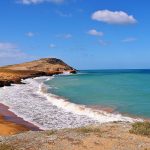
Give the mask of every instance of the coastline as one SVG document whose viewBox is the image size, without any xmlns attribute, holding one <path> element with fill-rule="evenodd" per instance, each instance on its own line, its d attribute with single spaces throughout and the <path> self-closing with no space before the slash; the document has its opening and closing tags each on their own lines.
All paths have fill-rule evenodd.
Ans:
<svg viewBox="0 0 150 150">
<path fill-rule="evenodd" d="M 137 149 L 142 150 L 150 150 L 150 148 L 149 137 L 145 136 L 137 135 L 130 133 L 131 127 L 132 129 L 132 124 L 128 122 L 111 122 L 103 124 L 99 124 L 95 125 L 94 124 L 77 128 L 69 129 L 53 130 L 39 131 L 41 132 L 32 131 L 28 132 L 29 128 L 10 122 L 6 120 L 5 119 L 10 119 L 9 117 L 7 118 L 7 117 L 11 111 L 7 112 L 8 111 L 8 107 L 2 104 L 0 104 L 0 110 L 2 110 L 1 107 L 2 109 L 7 111 L 3 111 L 6 117 L 6 118 L 3 120 L 4 122 L 2 127 L 1 123 L 2 119 L 3 119 L 0 114 L 0 150 L 1 149 L 13 149 L 11 150 L 20 149 L 36 149 L 34 150 L 45 149 L 62 150 L 61 146 L 62 147 L 66 149 L 77 150 L 75 149 L 84 150 L 90 148 L 90 150 L 109 150 L 113 148 L 117 149 L 115 150 L 128 149 L 133 150 Z M 2 133 L 1 131 L 2 129 L 3 131 Z"/>
<path fill-rule="evenodd" d="M 37 77 L 46 76 L 50 76 L 58 74 L 67 73 L 76 73 L 76 70 L 61 60 L 56 58 L 43 58 L 43 59 L 27 62 L 20 64 L 11 65 L 5 66 L 0 67 L 0 91 L 3 91 L 2 88 L 7 88 L 14 86 L 13 84 L 20 85 L 26 84 L 22 82 L 22 81 L 26 79 L 31 79 Z M 31 116 L 30 115 L 25 118 L 24 117 L 21 113 L 16 113 L 15 109 L 11 109 L 10 106 L 5 103 L 5 99 L 2 93 L 0 104 L 0 130 L 0 135 L 3 134 L 4 128 L 1 127 L 5 127 L 5 131 L 6 130 L 8 129 L 8 133 L 4 133 L 6 134 L 17 133 L 22 131 L 26 131 L 30 130 L 35 131 L 41 131 L 40 127 L 34 122 L 35 123 L 30 122 L 27 118 Z M 14 132 L 9 133 L 9 129 L 14 131 Z M 13 100 L 13 95 L 9 98 Z M 7 97 L 7 91 L 4 95 Z M 37 66 L 39 67 L 34 67 Z M 14 102 L 15 104 L 15 99 Z M 11 125 L 11 129 L 10 128 Z"/>
<path fill-rule="evenodd" d="M 55 109 L 56 113 L 59 109 L 62 109 L 70 114 L 70 112 L 75 114 L 76 115 L 72 117 L 81 116 L 85 116 L 86 119 L 83 121 L 84 117 L 83 117 L 81 125 L 82 126 L 98 123 L 104 123 L 122 121 L 128 122 L 132 122 L 140 120 L 143 120 L 143 118 L 137 118 L 130 115 L 124 115 L 120 113 L 116 113 L 114 109 L 112 108 L 100 106 L 92 106 L 90 107 L 69 102 L 68 100 L 62 97 L 55 95 L 51 93 L 47 93 L 47 89 L 45 89 L 43 82 L 47 80 L 51 79 L 54 77 L 42 76 L 40 77 L 30 78 L 23 80 L 22 81 L 26 84 L 15 84 L 10 87 L 5 87 L 2 89 L 6 90 L 5 94 L 2 94 L 3 100 L 6 100 L 3 96 L 10 93 L 9 91 L 15 92 L 14 95 L 18 94 L 21 89 L 21 91 L 25 90 L 24 94 L 28 95 L 29 94 L 25 91 L 30 91 L 29 95 L 30 94 L 39 94 L 42 96 L 42 100 L 47 101 L 46 104 L 50 103 L 50 110 L 52 106 L 57 107 L 59 108 L 56 110 Z M 24 126 L 29 130 L 35 131 L 39 131 L 41 129 L 40 128 L 44 130 L 51 129 L 57 129 L 57 128 L 56 126 L 56 128 L 50 125 L 48 128 L 40 125 L 39 122 L 35 122 L 36 118 L 31 119 L 32 117 L 30 119 L 26 116 L 25 116 L 21 113 L 16 112 L 16 111 L 13 107 L 13 111 L 11 107 L 9 111 L 9 105 L 7 105 L 7 101 L 3 101 L 3 104 L 0 104 L 0 112 L 4 117 L 5 121 L 9 121 L 18 125 Z M 68 125 L 61 127 L 58 128 L 58 129 L 64 128 L 72 128 L 79 127 L 79 125 L 73 125 L 73 126 L 68 124 Z M 36 95 L 34 95 L 35 97 L 32 97 L 35 99 L 30 99 L 30 97 L 28 102 L 26 101 L 25 103 L 36 100 Z M 13 94 L 10 94 L 9 99 L 13 98 Z M 22 94 L 17 96 L 18 98 L 20 97 L 21 99 Z M 53 123 L 53 119 L 49 119 L 51 120 L 49 122 Z M 16 101 L 14 98 L 14 102 L 12 100 L 12 104 Z M 16 91 L 12 90 L 17 87 Z M 32 104 L 31 109 L 35 106 Z M 25 102 L 21 100 L 20 100 L 23 104 Z M 29 90 L 34 88 L 34 91 Z M 26 88 L 30 88 L 31 89 L 26 89 Z M 59 112 L 58 115 L 56 116 L 59 116 Z M 30 116 L 30 114 L 27 115 Z M 54 115 L 53 118 L 55 118 Z M 20 116 L 22 117 L 17 117 Z"/>
<path fill-rule="evenodd" d="M 128 114 L 124 114 L 120 112 L 116 111 L 116 108 L 108 107 L 101 105 L 86 105 L 74 103 L 70 101 L 65 97 L 56 95 L 52 93 L 47 92 L 47 84 L 45 88 L 45 83 L 43 87 L 43 85 L 40 86 L 40 94 L 46 97 L 50 103 L 51 102 L 54 106 L 56 106 L 59 108 L 61 108 L 67 111 L 76 113 L 78 115 L 83 115 L 87 116 L 92 119 L 98 121 L 98 123 L 107 123 L 117 121 L 130 122 L 141 121 L 146 120 L 141 117 L 135 116 Z M 54 100 L 50 98 L 54 98 L 56 100 Z"/>
<path fill-rule="evenodd" d="M 39 127 L 44 130 L 49 129 L 73 128 L 92 124 L 99 123 L 104 123 L 116 121 L 121 121 L 132 122 L 132 118 L 128 116 L 123 116 L 120 114 L 114 114 L 113 110 L 109 108 L 104 108 L 101 106 L 98 110 L 94 108 L 89 108 L 85 106 L 75 104 L 70 102 L 65 99 L 55 95 L 46 92 L 46 90 L 42 88 L 43 82 L 43 81 L 47 80 L 48 77 L 43 77 L 43 76 L 36 78 L 32 79 L 32 78 L 24 80 L 22 81 L 26 84 L 18 85 L 14 85 L 10 87 L 6 87 L 2 89 L 3 104 L 6 104 L 2 106 L 4 107 L 8 110 L 10 106 L 10 110 L 14 112 L 13 114 L 18 114 L 14 116 L 22 116 L 21 120 L 17 121 L 17 119 L 12 119 L 11 117 L 7 117 L 5 114 L 5 118 L 16 123 L 16 124 L 20 123 L 19 124 L 23 121 L 22 125 L 28 126 L 27 127 L 31 130 L 33 130 L 36 125 Z M 8 100 L 12 103 L 10 103 L 7 108 L 7 99 L 5 102 L 5 96 L 7 92 L 7 94 Z M 17 112 L 16 111 L 15 106 L 18 110 L 18 107 L 22 108 L 22 113 L 21 113 L 19 109 L 19 113 Z M 25 97 L 29 95 L 28 100 L 22 99 L 21 98 L 21 97 Z M 66 119 L 65 116 L 67 117 L 67 120 L 63 123 L 61 118 L 62 118 Z M 39 115 L 39 113 L 41 114 L 39 117 L 39 121 L 34 117 Z M 30 113 L 30 108 L 34 108 L 35 110 L 36 111 L 31 112 Z M 54 111 L 56 113 L 52 116 L 48 114 L 53 114 Z M 33 125 L 34 124 L 35 125 L 33 128 L 29 125 Z M 28 106 L 24 106 L 25 102 Z M 27 121 L 22 120 L 23 117 Z M 14 102 L 18 105 L 16 106 L 14 104 Z M 35 95 L 39 93 L 40 92 L 40 95 Z M 24 116 L 23 112 L 25 111 L 25 115 Z M 18 92 L 20 91 L 24 92 L 22 93 Z M 25 109 L 22 107 L 26 107 L 26 109 Z M 14 106 L 13 107 L 10 105 L 14 105 Z M 36 110 L 36 107 L 37 107 L 38 110 Z M 39 90 L 43 90 L 41 91 L 37 91 Z M 2 110 L 2 112 L 6 112 L 4 111 Z M 33 93 L 34 97 L 32 95 Z M 30 118 L 27 117 L 30 116 Z M 15 95 L 16 97 L 13 96 Z M 43 104 L 44 101 L 44 106 Z M 57 109 L 55 108 L 58 107 Z M 55 117 L 55 122 L 54 120 Z"/>
</svg>

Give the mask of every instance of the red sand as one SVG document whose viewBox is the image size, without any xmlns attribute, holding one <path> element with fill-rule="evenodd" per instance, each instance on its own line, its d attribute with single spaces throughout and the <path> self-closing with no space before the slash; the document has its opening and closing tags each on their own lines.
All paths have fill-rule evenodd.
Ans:
<svg viewBox="0 0 150 150">
<path fill-rule="evenodd" d="M 21 118 L 14 114 L 13 112 L 9 111 L 9 107 L 6 106 L 0 103 L 0 115 L 3 119 L 4 120 L 7 122 L 11 122 L 18 125 L 22 126 L 28 129 L 29 130 L 35 131 L 39 131 L 42 129 L 38 129 L 40 128 L 36 126 L 31 123 L 24 120 L 22 119 L 24 118 Z M 3 123 L 1 122 L 0 122 L 1 124 Z"/>
</svg>

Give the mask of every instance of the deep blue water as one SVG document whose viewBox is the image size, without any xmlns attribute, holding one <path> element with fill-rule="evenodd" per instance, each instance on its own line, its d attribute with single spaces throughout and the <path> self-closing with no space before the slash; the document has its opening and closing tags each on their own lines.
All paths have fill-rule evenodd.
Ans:
<svg viewBox="0 0 150 150">
<path fill-rule="evenodd" d="M 45 83 L 48 84 L 50 88 L 49 91 L 50 92 L 57 95 L 62 96 L 70 101 L 78 104 L 91 105 L 100 105 L 108 107 L 111 107 L 122 113 L 129 114 L 137 116 L 146 117 L 150 118 L 150 70 L 88 70 L 84 71 L 79 71 L 79 73 L 75 75 L 63 76 L 57 76 L 53 79 Z"/>
</svg>

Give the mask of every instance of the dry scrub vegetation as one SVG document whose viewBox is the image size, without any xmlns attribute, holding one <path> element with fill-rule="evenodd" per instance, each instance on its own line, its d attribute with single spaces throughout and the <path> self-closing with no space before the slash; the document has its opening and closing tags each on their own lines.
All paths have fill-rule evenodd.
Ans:
<svg viewBox="0 0 150 150">
<path fill-rule="evenodd" d="M 132 125 L 132 130 L 131 128 L 130 133 L 137 134 L 137 135 L 141 135 L 150 137 L 150 122 L 137 122 Z"/>
</svg>

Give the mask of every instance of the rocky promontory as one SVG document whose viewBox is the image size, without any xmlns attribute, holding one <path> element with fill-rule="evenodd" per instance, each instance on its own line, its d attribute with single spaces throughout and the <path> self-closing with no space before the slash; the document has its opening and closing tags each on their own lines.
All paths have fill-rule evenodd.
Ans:
<svg viewBox="0 0 150 150">
<path fill-rule="evenodd" d="M 9 86 L 13 83 L 18 84 L 18 83 L 20 84 L 21 83 L 21 79 L 31 78 L 32 77 L 45 76 L 50 76 L 56 74 L 61 74 L 65 72 L 70 73 L 76 73 L 76 70 L 72 67 L 63 62 L 62 60 L 54 58 L 44 58 L 42 59 L 33 61 L 20 64 L 12 65 L 1 67 L 0 68 L 0 87 L 5 86 Z"/>
</svg>

